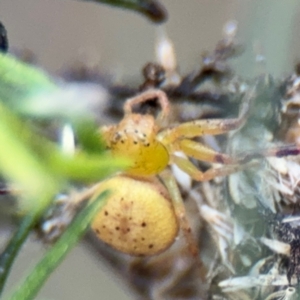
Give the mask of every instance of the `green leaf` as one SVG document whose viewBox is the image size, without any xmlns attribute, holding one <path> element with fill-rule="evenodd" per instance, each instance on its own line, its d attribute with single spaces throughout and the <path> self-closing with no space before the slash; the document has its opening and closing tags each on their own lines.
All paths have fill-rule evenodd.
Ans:
<svg viewBox="0 0 300 300">
<path fill-rule="evenodd" d="M 43 137 L 36 134 L 31 129 L 29 125 L 23 122 L 15 116 L 0 102 L 0 144 L 5 146 L 0 147 L 0 172 L 11 181 L 17 183 L 18 187 L 26 196 L 20 203 L 20 209 L 25 212 L 36 210 L 42 210 L 49 204 L 39 201 L 36 203 L 31 200 L 46 195 L 54 195 L 67 181 L 72 180 L 89 183 L 95 181 L 99 181 L 115 172 L 125 168 L 129 165 L 129 161 L 125 159 L 112 157 L 99 149 L 98 153 L 94 152 L 90 154 L 84 151 L 77 151 L 74 155 L 64 154 L 57 145 Z M 89 135 L 95 138 L 98 133 L 89 128 Z M 100 140 L 100 136 L 96 137 Z M 49 200 L 49 197 L 44 198 Z"/>
<path fill-rule="evenodd" d="M 15 258 L 20 250 L 23 243 L 27 238 L 30 232 L 36 221 L 36 215 L 31 214 L 24 217 L 22 221 L 19 225 L 17 231 L 12 238 L 8 244 L 5 250 L 1 253 L 0 258 L 0 270 L 3 270 L 0 273 L 0 296 L 1 296 L 5 284 L 13 263 Z"/>
<path fill-rule="evenodd" d="M 47 74 L 40 69 L 31 66 L 19 60 L 8 54 L 4 54 L 0 52 L 0 99 L 7 104 L 14 105 L 18 106 L 24 99 L 30 97 L 35 94 L 40 92 L 47 93 L 52 92 L 56 90 L 56 86 Z"/>
<path fill-rule="evenodd" d="M 0 104 L 0 170 L 2 174 L 11 181 L 17 183 L 19 189 L 24 192 L 24 199 L 27 199 L 29 211 L 34 210 L 41 210 L 48 204 L 41 201 L 33 204 L 32 199 L 36 199 L 43 195 L 47 195 L 44 199 L 48 199 L 59 189 L 59 184 L 56 178 L 49 171 L 42 161 L 38 159 L 37 155 L 23 141 L 26 137 L 29 139 L 28 133 L 24 135 L 24 130 L 21 129 L 17 121 L 4 106 Z"/>
<path fill-rule="evenodd" d="M 107 97 L 106 91 L 102 86 L 87 84 L 56 82 L 41 69 L 18 60 L 12 56 L 0 52 L 0 99 L 13 111 L 26 117 L 50 120 L 57 119 L 76 121 L 94 117 L 94 113 L 102 99 Z"/>
<path fill-rule="evenodd" d="M 73 126 L 79 143 L 79 146 L 85 150 L 87 152 L 92 154 L 96 154 L 104 151 L 105 149 L 105 144 L 101 137 L 99 133 L 99 127 L 94 121 L 90 120 L 82 120 L 79 122 L 74 122 Z"/>
<path fill-rule="evenodd" d="M 98 196 L 95 200 L 85 207 L 78 215 L 66 231 L 56 243 L 45 255 L 30 274 L 24 280 L 22 284 L 18 285 L 19 287 L 8 300 L 29 300 L 33 299 L 50 275 L 57 267 L 67 254 L 76 244 L 88 228 L 90 223 L 95 216 L 105 203 L 105 199 L 107 198 L 108 192 L 104 192 Z"/>
</svg>

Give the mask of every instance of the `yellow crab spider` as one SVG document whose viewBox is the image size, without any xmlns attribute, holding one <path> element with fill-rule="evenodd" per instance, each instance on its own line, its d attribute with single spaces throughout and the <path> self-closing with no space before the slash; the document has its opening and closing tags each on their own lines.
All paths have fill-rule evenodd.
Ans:
<svg viewBox="0 0 300 300">
<path fill-rule="evenodd" d="M 200 181 L 209 180 L 217 176 L 223 176 L 239 170 L 239 167 L 233 159 L 227 155 L 216 151 L 191 139 L 206 134 L 217 135 L 239 128 L 243 123 L 249 108 L 249 101 L 243 103 L 239 117 L 231 119 L 208 119 L 192 121 L 164 129 L 162 125 L 169 114 L 169 100 L 164 92 L 156 89 L 146 91 L 131 99 L 127 100 L 124 106 L 124 117 L 118 124 L 99 128 L 111 154 L 130 158 L 132 165 L 123 173 L 99 183 L 96 194 L 106 189 L 110 189 L 112 193 L 104 207 L 95 218 L 91 227 L 99 238 L 117 250 L 132 255 L 145 256 L 157 254 L 167 249 L 174 241 L 180 227 L 183 231 L 189 248 L 195 257 L 198 253 L 198 247 L 193 237 L 189 223 L 186 217 L 185 210 L 178 187 L 169 172 L 165 170 L 170 163 L 174 163 L 195 180 Z M 156 98 L 161 108 L 157 118 L 149 114 L 133 113 L 133 107 Z M 188 157 L 213 163 L 230 164 L 221 168 L 210 168 L 205 173 L 196 168 L 188 159 L 180 157 L 174 154 L 178 151 L 184 152 Z"/>
</svg>

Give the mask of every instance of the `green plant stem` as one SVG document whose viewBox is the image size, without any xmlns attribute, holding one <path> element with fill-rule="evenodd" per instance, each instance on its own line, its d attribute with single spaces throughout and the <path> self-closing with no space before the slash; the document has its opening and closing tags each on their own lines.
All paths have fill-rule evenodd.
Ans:
<svg viewBox="0 0 300 300">
<path fill-rule="evenodd" d="M 13 263 L 24 242 L 27 238 L 30 232 L 36 221 L 36 215 L 26 215 L 19 226 L 17 231 L 8 244 L 6 248 L 0 256 L 0 297 L 2 293 L 5 284 Z"/>
<path fill-rule="evenodd" d="M 105 203 L 105 199 L 109 192 L 104 192 L 98 196 L 95 200 L 84 208 L 78 215 L 66 231 L 51 249 L 44 256 L 25 280 L 13 294 L 8 300 L 33 300 L 49 276 L 57 267 L 67 254 L 76 244 L 80 238 L 88 228 L 91 221 L 96 214 L 102 207 Z"/>
</svg>

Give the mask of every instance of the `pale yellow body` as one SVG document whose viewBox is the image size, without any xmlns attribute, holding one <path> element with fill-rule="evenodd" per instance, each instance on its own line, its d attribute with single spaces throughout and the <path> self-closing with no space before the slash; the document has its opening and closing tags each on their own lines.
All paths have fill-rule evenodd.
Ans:
<svg viewBox="0 0 300 300">
<path fill-rule="evenodd" d="M 95 218 L 92 224 L 92 228 L 99 238 L 116 249 L 128 254 L 141 256 L 148 255 L 153 255 L 161 252 L 168 248 L 173 242 L 178 232 L 178 223 L 167 190 L 156 180 L 138 180 L 125 176 L 120 175 L 109 179 L 100 184 L 97 194 L 107 189 L 111 190 L 111 194 L 106 204 Z"/>
</svg>

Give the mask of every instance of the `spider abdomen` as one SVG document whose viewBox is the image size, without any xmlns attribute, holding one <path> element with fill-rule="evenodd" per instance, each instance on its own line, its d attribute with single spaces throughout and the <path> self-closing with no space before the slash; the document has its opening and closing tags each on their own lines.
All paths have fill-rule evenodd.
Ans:
<svg viewBox="0 0 300 300">
<path fill-rule="evenodd" d="M 104 181 L 99 186 L 99 193 L 107 189 L 111 190 L 111 195 L 103 208 L 95 218 L 92 224 L 92 228 L 99 238 L 114 248 L 127 254 L 144 256 L 145 255 L 155 255 L 165 250 L 173 243 L 178 232 L 178 223 L 171 202 L 165 189 L 160 183 L 147 180 L 138 180 L 125 176 L 117 176 Z"/>
</svg>

